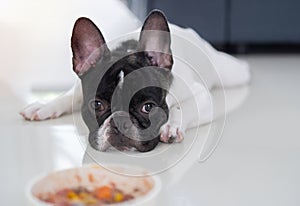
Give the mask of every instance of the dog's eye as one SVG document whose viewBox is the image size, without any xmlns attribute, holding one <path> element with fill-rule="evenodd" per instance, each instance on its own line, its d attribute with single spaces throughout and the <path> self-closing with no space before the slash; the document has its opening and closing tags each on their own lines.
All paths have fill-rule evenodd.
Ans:
<svg viewBox="0 0 300 206">
<path fill-rule="evenodd" d="M 94 110 L 98 111 L 102 111 L 106 109 L 105 108 L 103 102 L 99 100 L 94 100 L 90 102 L 90 107 Z"/>
<path fill-rule="evenodd" d="M 155 107 L 155 104 L 153 103 L 146 103 L 142 106 L 141 111 L 144 113 L 149 114 L 151 110 Z"/>
</svg>

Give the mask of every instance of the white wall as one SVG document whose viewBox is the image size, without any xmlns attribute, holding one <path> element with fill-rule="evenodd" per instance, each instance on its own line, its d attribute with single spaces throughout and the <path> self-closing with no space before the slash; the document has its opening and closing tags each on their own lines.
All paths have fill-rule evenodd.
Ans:
<svg viewBox="0 0 300 206">
<path fill-rule="evenodd" d="M 75 21 L 78 17 L 83 16 L 89 17 L 97 24 L 108 41 L 133 30 L 138 27 L 140 23 L 134 15 L 129 11 L 125 5 L 118 0 L 74 0 L 70 1 L 64 0 L 0 0 L 0 81 L 9 85 L 17 93 L 26 95 L 28 91 L 35 90 L 57 90 L 66 89 L 72 85 L 77 76 L 72 72 L 71 61 L 71 57 L 70 40 L 72 28 Z"/>
</svg>

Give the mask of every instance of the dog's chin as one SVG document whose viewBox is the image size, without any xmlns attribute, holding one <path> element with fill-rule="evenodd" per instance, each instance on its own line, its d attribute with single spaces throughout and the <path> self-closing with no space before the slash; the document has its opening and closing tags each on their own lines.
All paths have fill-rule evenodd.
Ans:
<svg viewBox="0 0 300 206">
<path fill-rule="evenodd" d="M 109 143 L 110 142 L 106 142 L 102 144 L 97 144 L 97 143 L 91 146 L 95 149 L 102 152 L 111 152 L 115 151 L 128 152 L 132 152 L 137 151 L 137 149 L 133 147 L 123 146 L 114 146 Z"/>
<path fill-rule="evenodd" d="M 101 135 L 96 138 L 94 142 L 90 142 L 91 146 L 95 149 L 102 152 L 113 151 L 117 150 L 119 151 L 130 152 L 134 151 L 143 152 L 148 152 L 152 150 L 156 147 L 159 142 L 159 137 L 146 141 L 142 141 L 131 139 L 127 137 L 122 136 L 124 137 L 114 136 L 115 137 L 105 135 Z M 112 140 L 118 138 L 122 139 L 126 138 L 129 140 L 125 143 L 123 144 L 117 144 Z"/>
</svg>

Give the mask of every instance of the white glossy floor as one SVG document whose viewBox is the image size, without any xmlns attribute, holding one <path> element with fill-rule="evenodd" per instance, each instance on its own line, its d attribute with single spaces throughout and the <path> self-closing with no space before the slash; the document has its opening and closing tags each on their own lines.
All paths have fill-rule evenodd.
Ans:
<svg viewBox="0 0 300 206">
<path fill-rule="evenodd" d="M 253 76 L 251 84 L 248 89 L 248 96 L 243 104 L 227 115 L 226 123 L 220 144 L 209 159 L 204 162 L 199 162 L 199 149 L 197 141 L 193 147 L 176 166 L 160 174 L 163 184 L 163 190 L 159 197 L 160 205 L 191 206 L 249 206 L 257 205 L 268 206 L 298 206 L 300 202 L 300 131 L 299 127 L 300 119 L 300 60 L 300 55 L 260 55 L 242 57 L 250 62 Z M 0 89 L 1 112 L 0 121 L 0 136 L 1 140 L 0 159 L 1 164 L 0 183 L 1 205 L 17 206 L 26 205 L 25 186 L 29 180 L 39 174 L 88 162 L 84 157 L 84 149 L 78 137 L 84 134 L 84 128 L 79 129 L 75 127 L 72 115 L 63 117 L 59 119 L 40 122 L 26 122 L 17 114 L 24 104 L 18 96 L 13 94 L 7 86 L 2 83 Z M 174 145 L 175 150 L 180 151 L 188 146 L 190 139 L 181 144 Z M 200 134 L 206 132 L 208 126 L 200 128 Z M 165 156 L 161 158 L 167 162 L 173 158 Z M 239 95 L 232 89 L 232 96 Z M 193 129 L 188 135 L 193 134 Z"/>
</svg>

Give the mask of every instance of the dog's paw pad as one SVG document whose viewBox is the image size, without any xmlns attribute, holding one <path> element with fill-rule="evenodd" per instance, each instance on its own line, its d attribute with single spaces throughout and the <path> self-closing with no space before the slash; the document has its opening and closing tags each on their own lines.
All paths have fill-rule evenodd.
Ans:
<svg viewBox="0 0 300 206">
<path fill-rule="evenodd" d="M 180 131 L 179 127 L 175 126 L 170 126 L 168 123 L 161 128 L 160 139 L 160 141 L 166 143 L 171 143 L 175 142 L 178 143 L 183 141 L 184 137 L 183 133 L 184 132 Z"/>
</svg>

